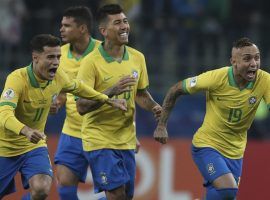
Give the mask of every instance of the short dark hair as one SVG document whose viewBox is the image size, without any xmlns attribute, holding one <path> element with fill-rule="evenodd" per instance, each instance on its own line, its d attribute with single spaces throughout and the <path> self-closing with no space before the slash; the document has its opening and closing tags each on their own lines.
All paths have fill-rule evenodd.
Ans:
<svg viewBox="0 0 270 200">
<path fill-rule="evenodd" d="M 73 6 L 75 7 L 70 7 L 65 10 L 63 14 L 63 17 L 73 17 L 76 23 L 80 25 L 85 24 L 87 27 L 89 33 L 91 33 L 93 21 L 93 16 L 91 11 L 88 7 L 84 6 Z"/>
<path fill-rule="evenodd" d="M 40 34 L 35 36 L 34 36 L 31 41 L 30 44 L 32 52 L 34 51 L 43 52 L 45 46 L 52 47 L 60 46 L 61 44 L 61 42 L 59 38 L 54 36 L 50 34 Z"/>
<path fill-rule="evenodd" d="M 97 15 L 97 21 L 99 24 L 105 21 L 106 20 L 108 15 L 110 15 L 119 14 L 123 12 L 123 10 L 121 6 L 117 4 L 108 4 L 106 5 L 105 5 L 98 10 Z"/>
<path fill-rule="evenodd" d="M 239 39 L 233 43 L 233 48 L 238 48 L 236 49 L 242 48 L 247 46 L 251 46 L 254 45 L 254 42 L 250 39 L 246 37 L 244 37 Z"/>
</svg>

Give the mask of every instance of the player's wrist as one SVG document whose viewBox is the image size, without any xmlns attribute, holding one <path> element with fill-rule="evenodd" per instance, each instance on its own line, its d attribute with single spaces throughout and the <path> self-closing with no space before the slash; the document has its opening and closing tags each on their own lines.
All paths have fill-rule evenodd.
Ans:
<svg viewBox="0 0 270 200">
<path fill-rule="evenodd" d="M 30 129 L 28 126 L 25 126 L 21 129 L 20 134 L 26 136 L 27 136 Z"/>
</svg>

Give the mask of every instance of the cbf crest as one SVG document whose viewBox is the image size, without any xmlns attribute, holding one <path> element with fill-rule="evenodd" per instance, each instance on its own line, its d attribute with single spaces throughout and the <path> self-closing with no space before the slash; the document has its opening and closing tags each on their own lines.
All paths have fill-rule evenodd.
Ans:
<svg viewBox="0 0 270 200">
<path fill-rule="evenodd" d="M 57 93 L 53 95 L 52 98 L 52 103 L 55 103 L 57 99 L 58 94 Z"/>
<path fill-rule="evenodd" d="M 257 102 L 257 98 L 254 96 L 253 96 L 248 99 L 250 100 L 248 100 L 250 105 L 252 105 L 256 103 Z"/>
<path fill-rule="evenodd" d="M 138 71 L 137 70 L 133 70 L 132 73 L 132 77 L 136 79 L 138 78 Z"/>
<path fill-rule="evenodd" d="M 207 166 L 207 170 L 210 175 L 211 175 L 215 174 L 216 170 L 215 172 L 214 164 L 212 163 L 208 163 Z"/>
<path fill-rule="evenodd" d="M 105 172 L 101 172 L 100 174 L 101 182 L 103 185 L 107 185 L 108 183 L 107 177 Z"/>
</svg>

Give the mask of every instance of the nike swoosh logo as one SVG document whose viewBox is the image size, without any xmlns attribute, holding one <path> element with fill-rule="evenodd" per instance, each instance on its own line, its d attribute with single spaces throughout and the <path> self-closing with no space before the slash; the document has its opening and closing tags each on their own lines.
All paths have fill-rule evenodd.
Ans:
<svg viewBox="0 0 270 200">
<path fill-rule="evenodd" d="M 112 78 L 114 77 L 112 76 L 108 77 L 104 77 L 104 81 L 107 81 L 111 79 Z"/>
<path fill-rule="evenodd" d="M 231 101 L 231 99 L 227 99 L 218 97 L 217 98 L 216 97 L 217 101 Z"/>
</svg>

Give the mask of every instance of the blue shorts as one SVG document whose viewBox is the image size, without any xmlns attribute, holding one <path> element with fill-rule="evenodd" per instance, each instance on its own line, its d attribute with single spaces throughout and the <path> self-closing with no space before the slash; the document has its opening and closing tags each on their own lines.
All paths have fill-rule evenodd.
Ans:
<svg viewBox="0 0 270 200">
<path fill-rule="evenodd" d="M 81 182 L 85 182 L 87 174 L 88 164 L 87 158 L 85 157 L 82 145 L 82 139 L 78 138 L 62 133 L 59 140 L 57 149 L 54 160 L 54 163 L 59 165 L 63 165 L 67 167 L 78 177 Z"/>
<path fill-rule="evenodd" d="M 94 183 L 94 189 L 96 193 L 103 191 L 109 191 L 117 188 L 123 185 L 127 186 L 126 187 L 126 193 L 129 197 L 133 197 L 134 193 L 134 187 L 136 168 L 135 158 L 135 154 L 134 150 L 124 150 L 104 149 L 99 150 L 91 151 L 85 153 L 89 161 Z"/>
<path fill-rule="evenodd" d="M 48 151 L 46 147 L 41 147 L 30 151 L 21 155 L 10 157 L 0 157 L 0 199 L 5 195 L 12 193 L 16 191 L 14 178 L 18 170 L 21 174 L 21 177 L 24 189 L 28 189 L 30 187 L 28 182 L 31 177 L 38 174 L 45 174 L 53 177 L 53 173 L 51 163 L 49 157 Z"/>
<path fill-rule="evenodd" d="M 207 148 L 199 148 L 192 146 L 192 156 L 194 161 L 203 177 L 204 177 L 204 186 L 206 187 L 210 186 L 213 181 L 219 177 L 223 175 L 228 173 L 232 173 L 235 179 L 237 184 L 239 184 L 239 182 L 242 172 L 242 163 L 243 159 L 230 159 L 226 157 L 225 157 L 216 150 L 215 149 L 206 147 Z"/>
</svg>

